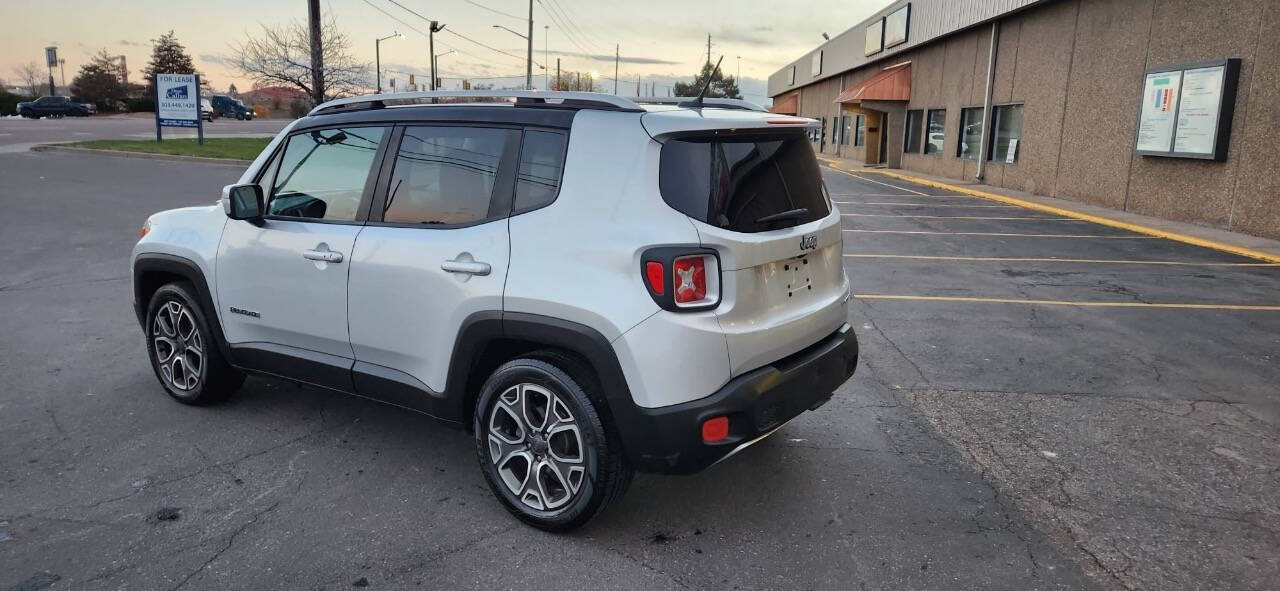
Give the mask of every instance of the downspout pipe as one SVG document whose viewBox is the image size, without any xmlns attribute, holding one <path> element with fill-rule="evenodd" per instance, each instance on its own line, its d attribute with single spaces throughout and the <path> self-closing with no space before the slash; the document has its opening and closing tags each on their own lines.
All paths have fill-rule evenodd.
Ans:
<svg viewBox="0 0 1280 591">
<path fill-rule="evenodd" d="M 985 94 L 983 108 L 982 131 L 978 160 L 976 179 L 983 180 L 985 176 L 987 156 L 989 152 L 991 137 L 992 99 L 997 47 L 998 41 L 1000 20 L 994 20 L 991 29 Z"/>
</svg>

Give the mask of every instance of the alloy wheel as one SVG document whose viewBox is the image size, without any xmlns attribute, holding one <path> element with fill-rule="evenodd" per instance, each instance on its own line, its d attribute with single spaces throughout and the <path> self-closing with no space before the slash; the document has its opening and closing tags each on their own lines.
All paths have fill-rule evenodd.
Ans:
<svg viewBox="0 0 1280 591">
<path fill-rule="evenodd" d="M 520 383 L 505 390 L 494 403 L 487 421 L 489 453 L 493 468 L 508 491 L 527 507 L 540 511 L 553 511 L 564 507 L 574 499 L 584 484 L 587 467 L 582 436 L 576 417 L 559 396 L 547 388 L 531 383 Z"/>
<path fill-rule="evenodd" d="M 179 391 L 188 392 L 197 388 L 200 384 L 200 378 L 204 365 L 205 357 L 203 341 L 190 308 L 177 301 L 168 301 L 158 310 L 152 324 L 151 336 L 156 363 L 164 382 Z"/>
</svg>

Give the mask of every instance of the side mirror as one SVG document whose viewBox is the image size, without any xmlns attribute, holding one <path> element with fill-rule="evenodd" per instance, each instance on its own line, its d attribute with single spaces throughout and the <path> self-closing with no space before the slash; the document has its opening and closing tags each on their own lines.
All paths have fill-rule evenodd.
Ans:
<svg viewBox="0 0 1280 591">
<path fill-rule="evenodd" d="M 228 205 L 226 213 L 229 218 L 236 220 L 245 220 L 255 223 L 260 222 L 263 216 L 264 208 L 264 200 L 261 187 L 255 184 L 232 185 L 228 190 Z"/>
</svg>

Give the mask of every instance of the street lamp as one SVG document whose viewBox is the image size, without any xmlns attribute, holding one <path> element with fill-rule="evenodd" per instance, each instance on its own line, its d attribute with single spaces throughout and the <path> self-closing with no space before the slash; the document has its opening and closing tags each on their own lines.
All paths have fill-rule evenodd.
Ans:
<svg viewBox="0 0 1280 591">
<path fill-rule="evenodd" d="M 525 40 L 528 44 L 528 49 L 526 77 L 526 90 L 532 89 L 532 67 L 535 63 L 532 59 L 532 41 L 531 36 L 526 35 L 504 26 L 495 24 L 492 28 L 497 28 L 505 30 Z M 530 18 L 530 35 L 532 32 L 532 21 Z M 539 67 L 545 69 L 545 66 L 539 65 Z"/>
<path fill-rule="evenodd" d="M 436 84 L 437 64 L 438 57 L 442 57 L 456 52 L 455 48 L 439 54 L 434 54 L 431 65 L 432 79 L 430 83 L 430 90 L 437 90 Z"/>
<path fill-rule="evenodd" d="M 393 34 L 386 37 L 375 39 L 375 64 L 377 83 L 377 93 L 382 93 L 381 79 L 380 56 L 380 45 L 381 41 L 402 37 L 402 35 L 397 32 L 393 32 Z"/>
</svg>

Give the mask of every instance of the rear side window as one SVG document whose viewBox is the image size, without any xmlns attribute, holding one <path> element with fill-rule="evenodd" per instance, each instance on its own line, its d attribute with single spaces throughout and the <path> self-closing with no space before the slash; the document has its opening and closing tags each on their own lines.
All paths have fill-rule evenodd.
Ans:
<svg viewBox="0 0 1280 591">
<path fill-rule="evenodd" d="M 563 171 L 567 139 L 564 134 L 555 132 L 538 130 L 525 130 L 521 149 L 513 210 L 520 212 L 538 208 L 551 203 L 556 198 Z"/>
<path fill-rule="evenodd" d="M 498 128 L 442 127 L 409 127 L 405 129 L 396 157 L 383 214 L 383 221 L 390 223 L 437 225 L 475 224 L 497 214 L 490 212 L 493 192 L 505 146 L 517 132 Z"/>
<path fill-rule="evenodd" d="M 796 226 L 823 218 L 830 212 L 816 159 L 803 134 L 799 132 L 781 137 L 777 135 L 697 137 L 668 140 L 661 149 L 659 183 L 663 199 L 673 208 L 697 220 L 733 231 L 751 233 Z"/>
</svg>

